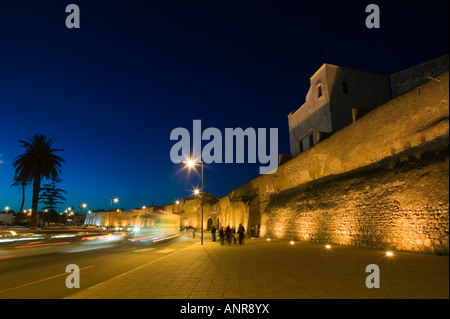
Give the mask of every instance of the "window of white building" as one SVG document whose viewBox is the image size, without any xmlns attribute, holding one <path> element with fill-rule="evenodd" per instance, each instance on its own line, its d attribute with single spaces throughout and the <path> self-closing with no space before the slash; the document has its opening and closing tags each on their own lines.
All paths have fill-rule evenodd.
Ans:
<svg viewBox="0 0 450 319">
<path fill-rule="evenodd" d="M 323 96 L 322 90 L 322 86 L 320 82 L 316 87 L 317 89 L 317 97 L 319 98 Z"/>
<path fill-rule="evenodd" d="M 346 94 L 350 94 L 349 90 L 349 86 L 348 81 L 342 81 L 342 85 L 343 93 Z"/>
</svg>

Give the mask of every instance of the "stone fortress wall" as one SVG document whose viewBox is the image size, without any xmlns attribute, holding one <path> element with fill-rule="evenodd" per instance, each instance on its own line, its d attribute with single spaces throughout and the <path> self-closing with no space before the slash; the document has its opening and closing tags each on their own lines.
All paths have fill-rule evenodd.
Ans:
<svg viewBox="0 0 450 319">
<path fill-rule="evenodd" d="M 206 230 L 209 224 L 237 227 L 241 222 L 247 230 L 254 224 L 260 225 L 260 236 L 265 236 L 323 243 L 386 248 L 408 251 L 448 254 L 449 240 L 449 172 L 448 149 L 449 127 L 449 72 L 445 71 L 421 82 L 420 87 L 401 88 L 405 93 L 380 106 L 318 144 L 279 166 L 277 172 L 271 175 L 262 175 L 242 185 L 220 198 L 205 198 L 203 226 Z M 179 205 L 166 205 L 165 210 L 171 212 L 180 212 L 180 225 L 200 228 L 201 212 L 201 199 L 183 199 Z"/>
</svg>

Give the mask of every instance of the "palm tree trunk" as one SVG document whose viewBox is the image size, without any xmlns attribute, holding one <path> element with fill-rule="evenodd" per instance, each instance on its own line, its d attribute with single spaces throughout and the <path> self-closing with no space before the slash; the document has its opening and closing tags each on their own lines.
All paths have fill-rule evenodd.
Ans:
<svg viewBox="0 0 450 319">
<path fill-rule="evenodd" d="M 33 191 L 32 206 L 31 223 L 31 227 L 37 228 L 37 213 L 39 197 L 40 187 L 40 180 L 41 180 L 40 176 L 36 176 L 33 180 Z"/>
<path fill-rule="evenodd" d="M 19 211 L 19 213 L 22 213 L 23 211 L 23 209 L 25 201 L 25 189 L 26 183 L 24 182 L 22 182 L 22 200 L 21 207 Z"/>
<path fill-rule="evenodd" d="M 21 183 L 22 187 L 22 201 L 20 209 L 18 214 L 18 218 L 16 222 L 17 224 L 22 218 L 23 215 L 24 217 L 23 209 L 25 201 L 25 191 L 26 183 L 24 182 Z"/>
</svg>

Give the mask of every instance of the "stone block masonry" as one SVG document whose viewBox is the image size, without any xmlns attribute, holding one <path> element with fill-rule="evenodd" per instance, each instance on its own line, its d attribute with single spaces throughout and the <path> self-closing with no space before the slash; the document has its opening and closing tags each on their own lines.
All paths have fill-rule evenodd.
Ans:
<svg viewBox="0 0 450 319">
<path fill-rule="evenodd" d="M 441 254 L 448 254 L 449 244 L 449 206 L 448 202 L 449 188 L 449 179 L 448 170 L 449 160 L 447 151 L 429 154 L 420 158 L 397 163 L 395 167 L 386 167 L 335 179 L 332 181 L 311 183 L 285 191 L 273 196 L 263 215 L 268 236 L 327 244 L 335 244 Z"/>
</svg>

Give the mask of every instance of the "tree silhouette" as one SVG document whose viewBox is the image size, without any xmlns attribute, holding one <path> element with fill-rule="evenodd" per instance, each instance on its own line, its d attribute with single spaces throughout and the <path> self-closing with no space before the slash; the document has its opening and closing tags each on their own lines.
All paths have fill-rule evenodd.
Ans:
<svg viewBox="0 0 450 319">
<path fill-rule="evenodd" d="M 13 164 L 16 169 L 15 174 L 22 180 L 32 179 L 33 183 L 32 211 L 31 218 L 31 227 L 37 227 L 37 212 L 41 182 L 42 178 L 51 179 L 58 177 L 61 165 L 65 160 L 53 153 L 64 150 L 58 149 L 53 149 L 52 146 L 55 140 L 49 139 L 48 141 L 44 135 L 35 134 L 33 138 L 28 138 L 28 141 L 21 140 L 19 141 L 25 149 L 25 153 L 17 157 Z"/>
<path fill-rule="evenodd" d="M 57 188 L 56 184 L 62 181 L 60 178 L 56 177 L 52 179 L 51 184 L 44 184 L 41 188 L 41 193 L 39 197 L 39 201 L 44 205 L 43 210 L 44 208 L 44 219 L 47 219 L 48 222 L 53 221 L 58 221 L 58 215 L 56 211 L 57 205 L 62 204 L 66 201 L 65 195 L 68 193 L 64 189 Z"/>
<path fill-rule="evenodd" d="M 14 181 L 12 185 L 10 186 L 20 186 L 22 191 L 22 201 L 19 213 L 20 215 L 23 211 L 23 209 L 25 201 L 25 189 L 31 182 L 31 178 L 25 178 L 20 176 L 16 174 L 14 177 Z"/>
</svg>

